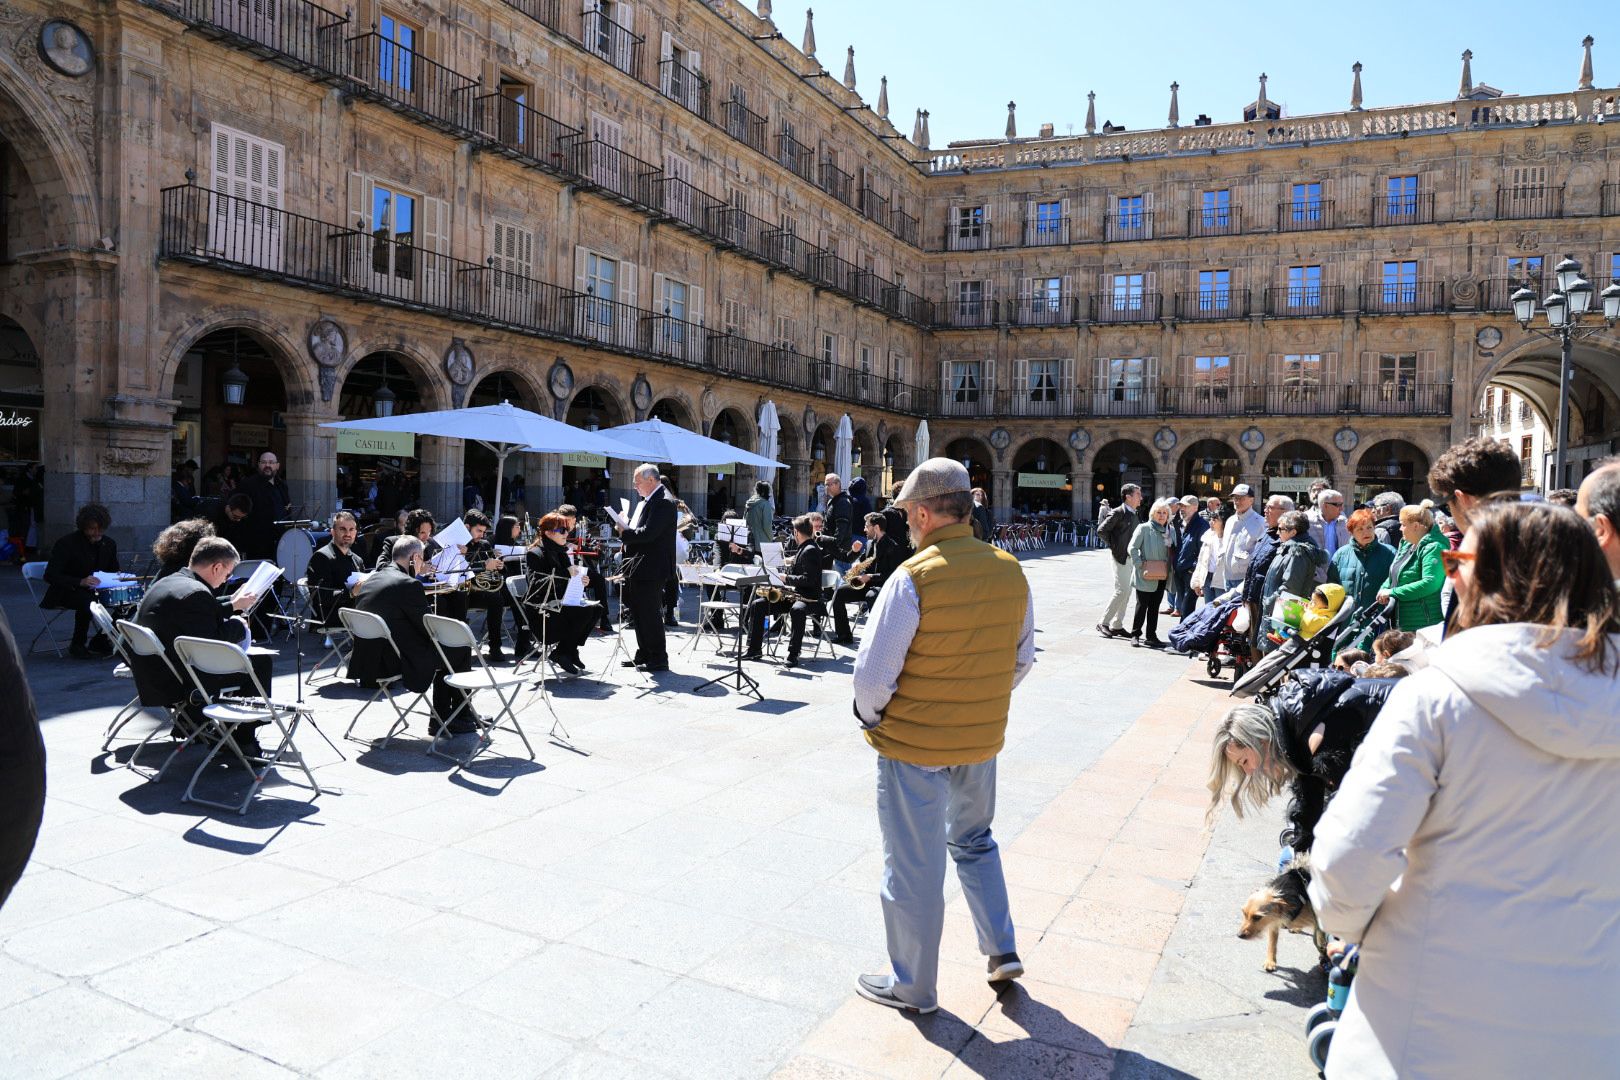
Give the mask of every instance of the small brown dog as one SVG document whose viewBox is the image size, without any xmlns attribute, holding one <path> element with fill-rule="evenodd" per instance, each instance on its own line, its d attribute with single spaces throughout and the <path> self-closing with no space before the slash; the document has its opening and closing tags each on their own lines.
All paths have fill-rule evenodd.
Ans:
<svg viewBox="0 0 1620 1080">
<path fill-rule="evenodd" d="M 1325 955 L 1327 937 L 1318 925 L 1315 913 L 1307 892 L 1310 875 L 1308 864 L 1302 860 L 1295 860 L 1288 868 L 1250 896 L 1243 906 L 1243 916 L 1238 935 L 1240 939 L 1249 940 L 1264 930 L 1267 935 L 1267 947 L 1263 969 L 1267 972 L 1275 971 L 1278 938 L 1283 929 L 1301 933 L 1309 931 L 1320 954 Z"/>
</svg>

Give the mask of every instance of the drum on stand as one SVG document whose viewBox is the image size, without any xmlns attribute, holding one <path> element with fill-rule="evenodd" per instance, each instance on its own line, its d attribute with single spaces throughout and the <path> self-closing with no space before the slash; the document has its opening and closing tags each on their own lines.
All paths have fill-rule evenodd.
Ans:
<svg viewBox="0 0 1620 1080">
<path fill-rule="evenodd" d="M 135 581 L 110 587 L 96 588 L 97 600 L 111 612 L 117 614 L 135 611 L 145 593 L 145 585 Z"/>
<path fill-rule="evenodd" d="M 331 532 L 314 532 L 301 528 L 290 528 L 282 535 L 277 544 L 276 563 L 285 570 L 287 581 L 298 582 L 304 578 L 310 558 L 317 548 L 325 545 L 331 538 Z"/>
</svg>

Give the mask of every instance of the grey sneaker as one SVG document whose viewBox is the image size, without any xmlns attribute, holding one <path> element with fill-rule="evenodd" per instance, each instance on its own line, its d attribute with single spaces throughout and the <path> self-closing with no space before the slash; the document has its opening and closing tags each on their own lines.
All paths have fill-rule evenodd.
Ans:
<svg viewBox="0 0 1620 1080">
<path fill-rule="evenodd" d="M 1008 953 L 991 957 L 988 962 L 988 971 L 987 982 L 994 983 L 1008 981 L 1018 978 L 1024 974 L 1024 966 L 1016 953 Z"/>
<path fill-rule="evenodd" d="M 937 1006 L 917 1006 L 899 999 L 893 992 L 891 977 L 879 975 L 860 975 L 857 981 L 857 993 L 863 998 L 894 1009 L 922 1014 L 929 1014 L 937 1011 Z"/>
</svg>

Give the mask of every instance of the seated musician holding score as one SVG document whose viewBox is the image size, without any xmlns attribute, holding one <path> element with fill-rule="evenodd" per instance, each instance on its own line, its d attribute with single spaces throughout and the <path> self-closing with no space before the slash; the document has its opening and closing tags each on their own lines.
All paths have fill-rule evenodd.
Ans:
<svg viewBox="0 0 1620 1080">
<path fill-rule="evenodd" d="M 562 600 L 572 577 L 586 575 L 585 566 L 572 566 L 566 547 L 568 532 L 567 521 L 560 513 L 551 512 L 539 519 L 539 538 L 526 550 L 525 565 L 529 582 L 529 602 L 523 610 L 531 636 L 542 637 L 551 647 L 550 659 L 553 664 L 574 674 L 582 674 L 586 669 L 579 656 L 579 650 L 589 637 L 598 617 L 597 606 L 563 606 L 555 611 L 538 610 L 540 605 Z"/>
<path fill-rule="evenodd" d="M 758 660 L 762 658 L 762 642 L 765 620 L 768 615 L 788 614 L 791 621 L 791 631 L 785 663 L 789 668 L 798 665 L 806 618 L 810 615 L 824 615 L 825 606 L 820 599 L 822 571 L 828 564 L 821 546 L 813 541 L 813 525 L 809 515 L 801 515 L 792 522 L 797 547 L 783 574 L 784 588 L 795 595 L 773 601 L 759 595 L 757 590 L 747 609 L 748 642 L 743 659 Z"/>
<path fill-rule="evenodd" d="M 353 591 L 359 584 L 350 585 L 349 580 L 353 575 L 365 573 L 365 566 L 359 554 L 353 550 L 358 533 L 358 521 L 352 512 L 343 509 L 333 515 L 331 523 L 331 541 L 311 554 L 306 570 L 304 581 L 309 591 L 315 618 L 321 628 L 325 629 L 340 625 L 338 610 L 352 604 Z"/>
<path fill-rule="evenodd" d="M 504 581 L 505 564 L 488 535 L 491 525 L 489 517 L 481 511 L 474 509 L 464 513 L 462 520 L 472 538 L 460 548 L 470 570 L 476 573 L 499 571 Z M 487 658 L 498 663 L 503 659 L 501 625 L 507 605 L 508 594 L 504 588 L 493 590 L 474 589 L 467 594 L 467 607 L 484 610 L 486 634 L 488 641 Z"/>
<path fill-rule="evenodd" d="M 906 557 L 899 544 L 886 536 L 884 515 L 880 513 L 868 513 L 865 518 L 864 528 L 868 543 L 865 550 L 874 561 L 866 572 L 858 575 L 836 590 L 832 601 L 836 630 L 835 643 L 851 647 L 855 643 L 849 624 L 848 606 L 853 603 L 869 604 L 875 600 L 883 585 Z"/>
</svg>

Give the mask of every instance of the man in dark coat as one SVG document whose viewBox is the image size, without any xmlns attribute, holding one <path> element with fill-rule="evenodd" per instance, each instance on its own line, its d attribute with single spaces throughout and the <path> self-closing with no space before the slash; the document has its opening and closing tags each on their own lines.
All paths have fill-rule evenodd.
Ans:
<svg viewBox="0 0 1620 1080">
<path fill-rule="evenodd" d="M 352 604 L 352 589 L 348 582 L 352 575 L 365 573 L 365 566 L 360 556 L 352 549 L 358 534 L 357 519 L 352 512 L 345 510 L 334 514 L 331 522 L 332 536 L 330 542 L 315 551 L 310 557 L 304 579 L 309 590 L 314 613 L 321 627 L 331 627 L 339 624 L 338 610 Z"/>
<path fill-rule="evenodd" d="M 885 518 L 885 535 L 897 544 L 902 552 L 910 553 L 911 547 L 908 519 L 905 510 L 894 499 L 903 485 L 898 481 L 894 486 L 890 502 L 885 507 L 882 512 Z"/>
<path fill-rule="evenodd" d="M 652 672 L 669 670 L 665 629 L 662 618 L 663 585 L 676 571 L 675 541 L 677 514 L 675 499 L 660 482 L 657 466 L 645 462 L 635 469 L 633 484 L 640 499 L 628 523 L 618 526 L 624 545 L 624 556 L 627 567 L 622 595 L 624 605 L 633 621 L 637 645 L 635 656 L 623 664 Z"/>
<path fill-rule="evenodd" d="M 851 584 L 840 586 L 835 592 L 832 603 L 835 619 L 837 643 L 848 646 L 855 644 L 849 623 L 848 606 L 852 603 L 867 603 L 873 601 L 888 578 L 907 556 L 894 541 L 887 537 L 884 529 L 885 521 L 884 514 L 872 513 L 865 517 L 865 532 L 869 542 L 865 555 L 875 560 L 865 573 L 857 576 Z"/>
<path fill-rule="evenodd" d="M 1209 522 L 1200 514 L 1198 500 L 1194 495 L 1182 496 L 1179 505 L 1180 524 L 1177 548 L 1172 554 L 1174 590 L 1169 598 L 1172 609 L 1181 616 L 1186 617 L 1196 608 L 1197 598 L 1192 591 L 1192 575 L 1197 563 L 1204 535 L 1210 527 Z"/>
<path fill-rule="evenodd" d="M 46 792 L 46 757 L 35 705 L 19 653 L 4 612 L 0 610 L 0 698 L 7 706 L 0 709 L 0 908 L 20 878 L 31 855 L 42 819 Z"/>
<path fill-rule="evenodd" d="M 259 458 L 257 472 L 243 480 L 239 491 L 252 499 L 252 506 L 244 525 L 242 556 L 248 559 L 273 559 L 276 554 L 277 543 L 284 527 L 275 525 L 275 521 L 286 520 L 290 504 L 290 497 L 286 481 L 280 477 L 280 462 L 273 452 L 265 451 Z"/>
<path fill-rule="evenodd" d="M 790 668 L 798 663 L 806 618 L 812 614 L 825 614 L 825 606 L 821 601 L 821 576 L 826 564 L 822 547 L 813 542 L 810 515 L 803 515 L 794 520 L 793 527 L 798 546 L 782 577 L 785 588 L 804 599 L 789 597 L 773 602 L 757 595 L 750 602 L 747 611 L 748 640 L 744 659 L 760 660 L 764 625 L 767 615 L 790 614 L 791 627 L 786 663 Z"/>
<path fill-rule="evenodd" d="M 855 522 L 853 505 L 849 495 L 843 490 L 841 478 L 835 473 L 827 473 L 824 480 L 827 493 L 826 530 L 832 537 L 841 551 L 847 551 L 855 534 Z M 847 562 L 841 558 L 845 565 L 840 569 L 847 568 Z"/>
<path fill-rule="evenodd" d="M 364 685 L 392 675 L 403 675 L 403 686 L 414 694 L 432 688 L 432 707 L 438 718 L 433 725 L 435 735 L 440 721 L 453 714 L 466 696 L 443 683 L 444 666 L 423 622 L 423 616 L 432 613 L 432 605 L 418 576 L 423 566 L 421 541 L 411 536 L 397 538 L 391 549 L 393 560 L 364 579 L 355 598 L 354 609 L 375 614 L 386 622 L 399 653 L 398 657 L 382 642 L 356 638 L 348 673 Z M 478 730 L 469 701 L 449 725 L 449 734 L 456 735 Z M 463 647 L 444 650 L 455 672 L 471 670 L 471 651 Z"/>
<path fill-rule="evenodd" d="M 40 602 L 41 609 L 68 610 L 74 611 L 74 622 L 69 654 L 76 658 L 87 659 L 112 655 L 112 645 L 101 634 L 87 644 L 91 623 L 90 604 L 96 597 L 94 573 L 99 572 L 117 572 L 119 568 L 116 542 L 103 534 L 110 524 L 110 516 L 106 508 L 98 504 L 88 504 L 77 511 L 75 532 L 59 538 L 53 546 L 44 574 L 47 590 Z"/>
<path fill-rule="evenodd" d="M 230 577 L 238 562 L 238 553 L 229 542 L 214 536 L 199 539 L 187 567 L 154 583 L 144 595 L 133 622 L 152 631 L 164 647 L 173 671 L 157 657 L 135 657 L 131 668 L 142 703 L 162 707 L 185 702 L 182 711 L 187 713 L 193 726 L 201 725 L 201 717 L 190 697 L 194 687 L 186 679 L 184 667 L 175 649 L 175 639 L 184 636 L 239 643 L 245 638 L 245 626 L 235 615 L 250 610 L 259 597 L 245 593 L 237 598 L 217 597 L 216 592 Z M 273 658 L 268 655 L 252 656 L 253 668 L 264 689 L 269 693 Z M 205 684 L 211 694 L 239 684 L 227 677 L 207 680 Z M 238 744 L 250 755 L 257 750 L 246 734 L 238 736 Z"/>
</svg>

